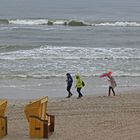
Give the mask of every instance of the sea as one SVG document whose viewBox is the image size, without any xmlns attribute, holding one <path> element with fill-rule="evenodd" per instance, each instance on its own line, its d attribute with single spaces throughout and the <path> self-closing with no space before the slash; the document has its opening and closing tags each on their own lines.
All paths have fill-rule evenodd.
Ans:
<svg viewBox="0 0 140 140">
<path fill-rule="evenodd" d="M 69 72 L 74 77 L 76 73 L 80 73 L 82 77 L 93 79 L 97 79 L 93 83 L 95 87 L 101 88 L 106 86 L 106 82 L 101 83 L 102 79 L 98 77 L 102 74 L 109 71 L 113 71 L 113 76 L 117 79 L 118 87 L 133 87 L 135 88 L 140 87 L 140 7 L 140 0 L 9 0 L 0 0 L 0 80 L 6 80 L 11 79 L 26 80 L 37 79 L 42 80 L 54 78 L 65 78 L 66 73 Z"/>
</svg>

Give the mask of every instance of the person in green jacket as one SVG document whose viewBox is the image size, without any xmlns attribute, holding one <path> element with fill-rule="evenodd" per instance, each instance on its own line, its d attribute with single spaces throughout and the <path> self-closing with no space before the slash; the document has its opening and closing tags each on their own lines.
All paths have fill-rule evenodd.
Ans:
<svg viewBox="0 0 140 140">
<path fill-rule="evenodd" d="M 76 84 L 75 88 L 77 88 L 77 91 L 79 95 L 78 94 L 78 99 L 82 97 L 83 96 L 81 92 L 82 87 L 84 86 L 83 83 L 83 82 L 79 74 L 77 74 L 76 77 Z"/>
</svg>

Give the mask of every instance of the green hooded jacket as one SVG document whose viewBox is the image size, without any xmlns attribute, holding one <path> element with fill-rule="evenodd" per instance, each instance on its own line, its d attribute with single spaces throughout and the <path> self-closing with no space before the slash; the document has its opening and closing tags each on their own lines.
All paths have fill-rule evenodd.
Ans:
<svg viewBox="0 0 140 140">
<path fill-rule="evenodd" d="M 83 87 L 82 82 L 82 80 L 79 74 L 77 74 L 76 77 L 76 86 L 74 87 L 78 88 L 82 88 Z"/>
</svg>

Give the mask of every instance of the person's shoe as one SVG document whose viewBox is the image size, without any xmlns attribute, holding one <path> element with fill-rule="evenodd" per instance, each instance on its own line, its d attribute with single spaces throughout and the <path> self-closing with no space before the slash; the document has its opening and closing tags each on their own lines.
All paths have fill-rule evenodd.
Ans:
<svg viewBox="0 0 140 140">
<path fill-rule="evenodd" d="M 77 99 L 80 99 L 81 97 L 82 96 L 78 96 Z"/>
<path fill-rule="evenodd" d="M 82 95 L 81 93 L 80 98 L 84 96 Z"/>
<path fill-rule="evenodd" d="M 71 92 L 70 97 L 73 95 Z"/>
<path fill-rule="evenodd" d="M 66 98 L 70 98 L 73 94 L 71 93 L 70 92 Z"/>
<path fill-rule="evenodd" d="M 69 94 L 66 98 L 70 98 Z"/>
</svg>

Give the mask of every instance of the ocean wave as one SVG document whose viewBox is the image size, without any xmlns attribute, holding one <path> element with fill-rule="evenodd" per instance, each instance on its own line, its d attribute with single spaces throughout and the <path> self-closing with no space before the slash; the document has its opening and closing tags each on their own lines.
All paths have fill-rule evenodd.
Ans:
<svg viewBox="0 0 140 140">
<path fill-rule="evenodd" d="M 140 60 L 140 49 L 138 48 L 100 48 L 82 47 L 76 47 L 70 46 L 72 47 L 68 47 L 62 46 L 64 47 L 52 46 L 47 45 L 41 46 L 21 46 L 16 45 L 14 46 L 0 46 L 0 59 L 6 59 L 10 60 L 17 59 L 17 60 L 24 59 L 43 59 L 48 58 L 46 59 L 71 60 L 131 60 Z"/>
<path fill-rule="evenodd" d="M 25 79 L 31 78 L 44 79 L 48 77 L 63 77 L 67 71 L 71 71 L 72 74 L 75 74 L 78 70 L 84 76 L 98 76 L 107 71 L 112 70 L 114 76 L 123 77 L 140 77 L 140 48 L 103 48 L 81 47 L 70 47 L 66 46 L 62 47 L 56 46 L 42 45 L 44 46 L 32 47 L 28 46 L 27 48 L 23 46 L 17 46 L 13 49 L 9 46 L 6 48 L 1 46 L 0 57 L 1 69 L 0 77 L 11 78 L 27 78 Z"/>
<path fill-rule="evenodd" d="M 9 20 L 7 19 L 0 19 L 0 24 L 9 24 Z"/>
<path fill-rule="evenodd" d="M 9 20 L 9 24 L 20 24 L 23 25 L 21 24 L 26 25 L 44 25 L 48 24 L 48 20 L 46 19 L 17 19 L 15 20 Z"/>
<path fill-rule="evenodd" d="M 26 57 L 22 56 L 24 57 L 20 56 L 22 57 L 18 56 L 20 57 L 14 56 L 16 57 L 12 56 L 14 57 L 8 56 L 10 57 L 6 56 L 8 57 L 4 56 L 0 56 L 0 60 L 35 60 L 44 59 L 48 58 L 48 60 L 51 59 L 55 61 L 55 60 L 59 61 L 57 60 L 61 61 L 66 60 L 64 61 L 69 60 L 67 61 L 74 60 L 80 60 L 78 61 L 83 60 L 94 60 L 92 61 L 97 60 L 109 60 L 107 61 L 112 60 L 116 61 L 119 60 L 127 60 L 131 61 L 140 60 L 140 58 L 124 58 L 126 57 L 118 58 L 107 58 L 99 57 L 101 58 L 97 57 L 93 58 L 94 57 L 90 58 L 92 57 L 79 57 L 81 58 L 77 57 L 68 57 L 64 58 L 60 57 L 40 57 L 42 56 L 38 57 L 34 56 L 35 57 Z"/>
<path fill-rule="evenodd" d="M 10 20 L 6 19 L 0 19 L 0 24 L 13 24 L 17 25 L 15 24 L 22 25 L 56 25 L 73 26 L 105 26 L 122 27 L 140 27 L 140 22 L 132 21 L 95 21 L 91 22 L 90 20 L 90 22 L 82 20 L 75 19 L 67 20 L 57 19 L 57 20 L 41 19 L 8 19 Z"/>
<path fill-rule="evenodd" d="M 66 20 L 54 20 L 54 21 L 46 19 L 18 19 L 14 20 L 9 20 L 9 22 L 7 23 L 12 24 L 27 25 L 63 25 L 67 26 L 65 25 L 72 26 L 83 26 L 92 25 L 84 22 L 85 21 L 73 20 L 68 20 L 70 21 Z"/>
<path fill-rule="evenodd" d="M 140 23 L 134 22 L 105 22 L 103 23 L 95 24 L 95 26 L 114 26 L 127 27 L 140 27 Z"/>
<path fill-rule="evenodd" d="M 28 46 L 30 45 L 0 45 L 0 54 L 4 54 L 9 52 L 11 52 L 9 53 L 14 52 L 19 50 L 20 52 L 24 50 L 28 50 L 27 51 L 31 50 L 35 48 L 38 48 L 38 46 L 32 45 Z"/>
<path fill-rule="evenodd" d="M 50 74 L 44 75 L 46 74 L 42 75 L 44 74 L 37 75 L 39 74 L 35 75 L 37 74 L 27 74 L 29 75 L 23 74 L 13 74 L 15 75 L 9 74 L 10 75 L 6 74 L 0 75 L 0 79 L 18 79 L 16 78 L 23 79 L 42 79 L 57 78 L 65 78 L 65 74 L 64 73 L 62 74 L 56 74 L 52 75 L 54 74 L 48 75 Z M 135 78 L 140 78 L 140 74 L 134 73 L 136 74 L 124 74 L 126 73 L 118 74 L 120 73 L 116 74 L 118 73 L 112 75 L 115 77 L 118 77 L 119 80 L 119 77 L 124 78 L 129 78 L 133 77 L 133 78 L 137 77 Z M 101 74 L 102 73 L 98 74 L 93 74 L 95 75 L 91 74 L 85 74 L 87 73 L 83 74 L 82 73 L 82 77 L 94 77 L 99 78 L 99 77 Z M 73 72 L 72 75 L 74 75 Z"/>
</svg>

